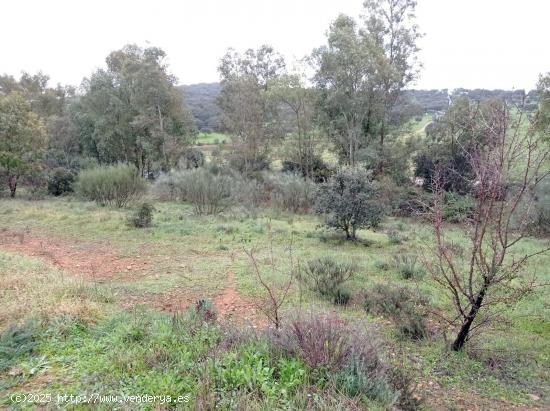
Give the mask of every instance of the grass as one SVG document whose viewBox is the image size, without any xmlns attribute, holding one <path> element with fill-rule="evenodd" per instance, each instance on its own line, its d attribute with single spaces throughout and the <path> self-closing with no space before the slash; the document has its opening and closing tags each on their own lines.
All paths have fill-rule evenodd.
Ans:
<svg viewBox="0 0 550 411">
<path fill-rule="evenodd" d="M 318 218 L 263 210 L 254 218 L 231 211 L 221 215 L 205 217 L 194 216 L 189 206 L 173 203 L 156 203 L 152 228 L 134 229 L 125 224 L 128 211 L 100 206 L 70 198 L 39 201 L 0 200 L 0 230 L 23 230 L 48 238 L 64 238 L 93 253 L 96 246 L 108 244 L 115 254 L 150 262 L 138 276 L 121 275 L 101 284 L 58 269 L 43 258 L 0 251 L 0 331 L 15 323 L 23 328 L 28 320 L 38 321 L 37 347 L 13 360 L 10 370 L 0 371 L 0 401 L 11 407 L 7 394 L 31 392 L 72 393 L 93 392 L 166 395 L 189 394 L 190 402 L 180 406 L 206 406 L 216 399 L 223 409 L 238 406 L 256 409 L 300 407 L 307 398 L 316 398 L 320 409 L 346 409 L 346 400 L 336 391 L 321 396 L 322 383 L 296 358 L 286 358 L 284 365 L 280 357 L 266 353 L 261 343 L 220 349 L 224 327 L 201 327 L 195 334 L 172 328 L 172 317 L 157 310 L 168 300 L 190 304 L 200 298 L 212 299 L 224 290 L 228 271 L 235 272 L 237 290 L 244 298 L 261 301 L 262 294 L 243 249 L 255 247 L 262 267 L 267 267 L 269 232 L 272 236 L 275 257 L 280 268 L 289 263 L 285 251 L 292 237 L 294 257 L 302 262 L 328 255 L 358 264 L 358 272 L 345 285 L 352 293 L 352 305 L 338 308 L 312 291 L 294 285 L 285 311 L 290 311 L 301 304 L 302 308 L 337 312 L 340 317 L 354 322 L 366 321 L 379 330 L 390 361 L 405 352 L 401 367 L 412 374 L 427 407 L 451 407 L 456 397 L 481 408 L 487 404 L 540 406 L 550 399 L 550 293 L 547 287 L 537 290 L 514 309 L 505 311 L 503 321 L 471 343 L 470 353 L 449 353 L 441 337 L 416 342 L 398 339 L 387 317 L 367 314 L 361 306 L 362 291 L 380 283 L 401 285 L 424 295 L 434 309 L 445 309 L 450 303 L 426 275 L 404 279 L 402 269 L 394 263 L 394 255 L 423 255 L 432 243 L 430 228 L 416 221 L 389 219 L 379 231 L 359 231 L 362 242 L 348 243 L 340 235 L 318 229 Z M 549 256 L 532 260 L 527 271 L 536 271 L 542 282 L 550 282 Z M 517 252 L 535 250 L 542 241 L 528 238 Z M 300 381 L 290 389 L 280 378 L 288 372 Z M 457 243 L 465 244 L 464 234 L 457 228 L 452 235 Z M 267 281 L 283 284 L 280 275 L 266 272 Z M 402 241 L 391 241 L 386 232 L 397 229 Z M 257 378 L 247 390 L 246 372 Z M 372 409 L 383 406 L 375 401 Z"/>
<path fill-rule="evenodd" d="M 226 144 L 231 142 L 231 137 L 225 134 L 212 132 L 213 133 L 199 133 L 193 144 L 200 145 L 211 145 Z"/>
</svg>

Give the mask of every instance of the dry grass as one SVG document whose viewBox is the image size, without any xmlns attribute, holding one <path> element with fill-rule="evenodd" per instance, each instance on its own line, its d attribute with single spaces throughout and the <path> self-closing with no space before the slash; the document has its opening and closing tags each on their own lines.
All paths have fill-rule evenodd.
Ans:
<svg viewBox="0 0 550 411">
<path fill-rule="evenodd" d="M 36 317 L 40 319 L 46 319 L 61 315 L 68 316 L 88 322 L 93 321 L 108 314 L 109 310 L 107 308 L 112 299 L 109 289 L 67 275 L 43 263 L 10 253 L 0 252 L 0 282 L 2 286 L 0 290 L 0 331 L 13 322 L 19 322 L 30 317 Z"/>
</svg>

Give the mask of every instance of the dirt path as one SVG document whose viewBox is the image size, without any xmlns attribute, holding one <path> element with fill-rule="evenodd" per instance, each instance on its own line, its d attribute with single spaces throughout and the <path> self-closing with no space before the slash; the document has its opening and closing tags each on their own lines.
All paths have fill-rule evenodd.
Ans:
<svg viewBox="0 0 550 411">
<path fill-rule="evenodd" d="M 115 277 L 128 279 L 139 278 L 139 274 L 148 268 L 149 264 L 146 258 L 125 257 L 118 255 L 112 251 L 112 247 L 102 244 L 78 241 L 73 241 L 59 237 L 36 233 L 29 230 L 14 230 L 2 229 L 0 233 L 0 249 L 40 259 L 72 274 L 92 281 L 105 281 Z"/>
<path fill-rule="evenodd" d="M 256 308 L 255 304 L 251 301 L 248 301 L 241 296 L 237 289 L 234 271 L 229 271 L 227 275 L 227 286 L 223 291 L 214 298 L 214 304 L 218 310 L 220 318 L 238 318 L 247 320 L 251 319 L 255 316 Z"/>
</svg>

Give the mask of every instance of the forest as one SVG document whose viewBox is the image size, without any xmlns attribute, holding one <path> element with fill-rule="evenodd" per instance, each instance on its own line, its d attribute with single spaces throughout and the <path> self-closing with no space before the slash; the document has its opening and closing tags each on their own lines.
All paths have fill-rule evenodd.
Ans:
<svg viewBox="0 0 550 411">
<path fill-rule="evenodd" d="M 129 44 L 108 54 L 78 85 L 53 84 L 44 72 L 0 75 L 0 408 L 11 409 L 378 410 L 545 410 L 550 403 L 550 72 L 533 72 L 534 90 L 414 89 L 422 71 L 419 42 L 422 37 L 413 0 L 365 0 L 362 17 L 335 16 L 323 42 L 296 65 L 268 44 L 243 50 L 230 49 L 219 57 L 219 82 L 188 85 L 173 74 L 163 48 Z"/>
</svg>

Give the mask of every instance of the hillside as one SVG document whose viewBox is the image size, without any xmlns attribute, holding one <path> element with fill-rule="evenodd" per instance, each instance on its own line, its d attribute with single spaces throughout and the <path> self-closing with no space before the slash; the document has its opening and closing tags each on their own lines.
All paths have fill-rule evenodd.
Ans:
<svg viewBox="0 0 550 411">
<path fill-rule="evenodd" d="M 525 100 L 528 109 L 535 109 L 536 99 L 534 91 L 527 92 L 523 90 L 495 90 L 458 88 L 453 90 L 444 89 L 422 90 L 406 90 L 405 94 L 411 102 L 420 106 L 425 112 L 429 113 L 446 110 L 450 101 L 454 100 L 459 97 L 467 97 L 471 100 L 478 101 L 495 98 L 504 99 L 512 104 L 519 105 Z M 186 101 L 192 112 L 199 130 L 205 132 L 216 132 L 223 131 L 222 112 L 215 102 L 221 89 L 221 83 L 215 83 L 203 83 L 187 85 L 182 85 L 178 87 L 184 95 Z"/>
</svg>

